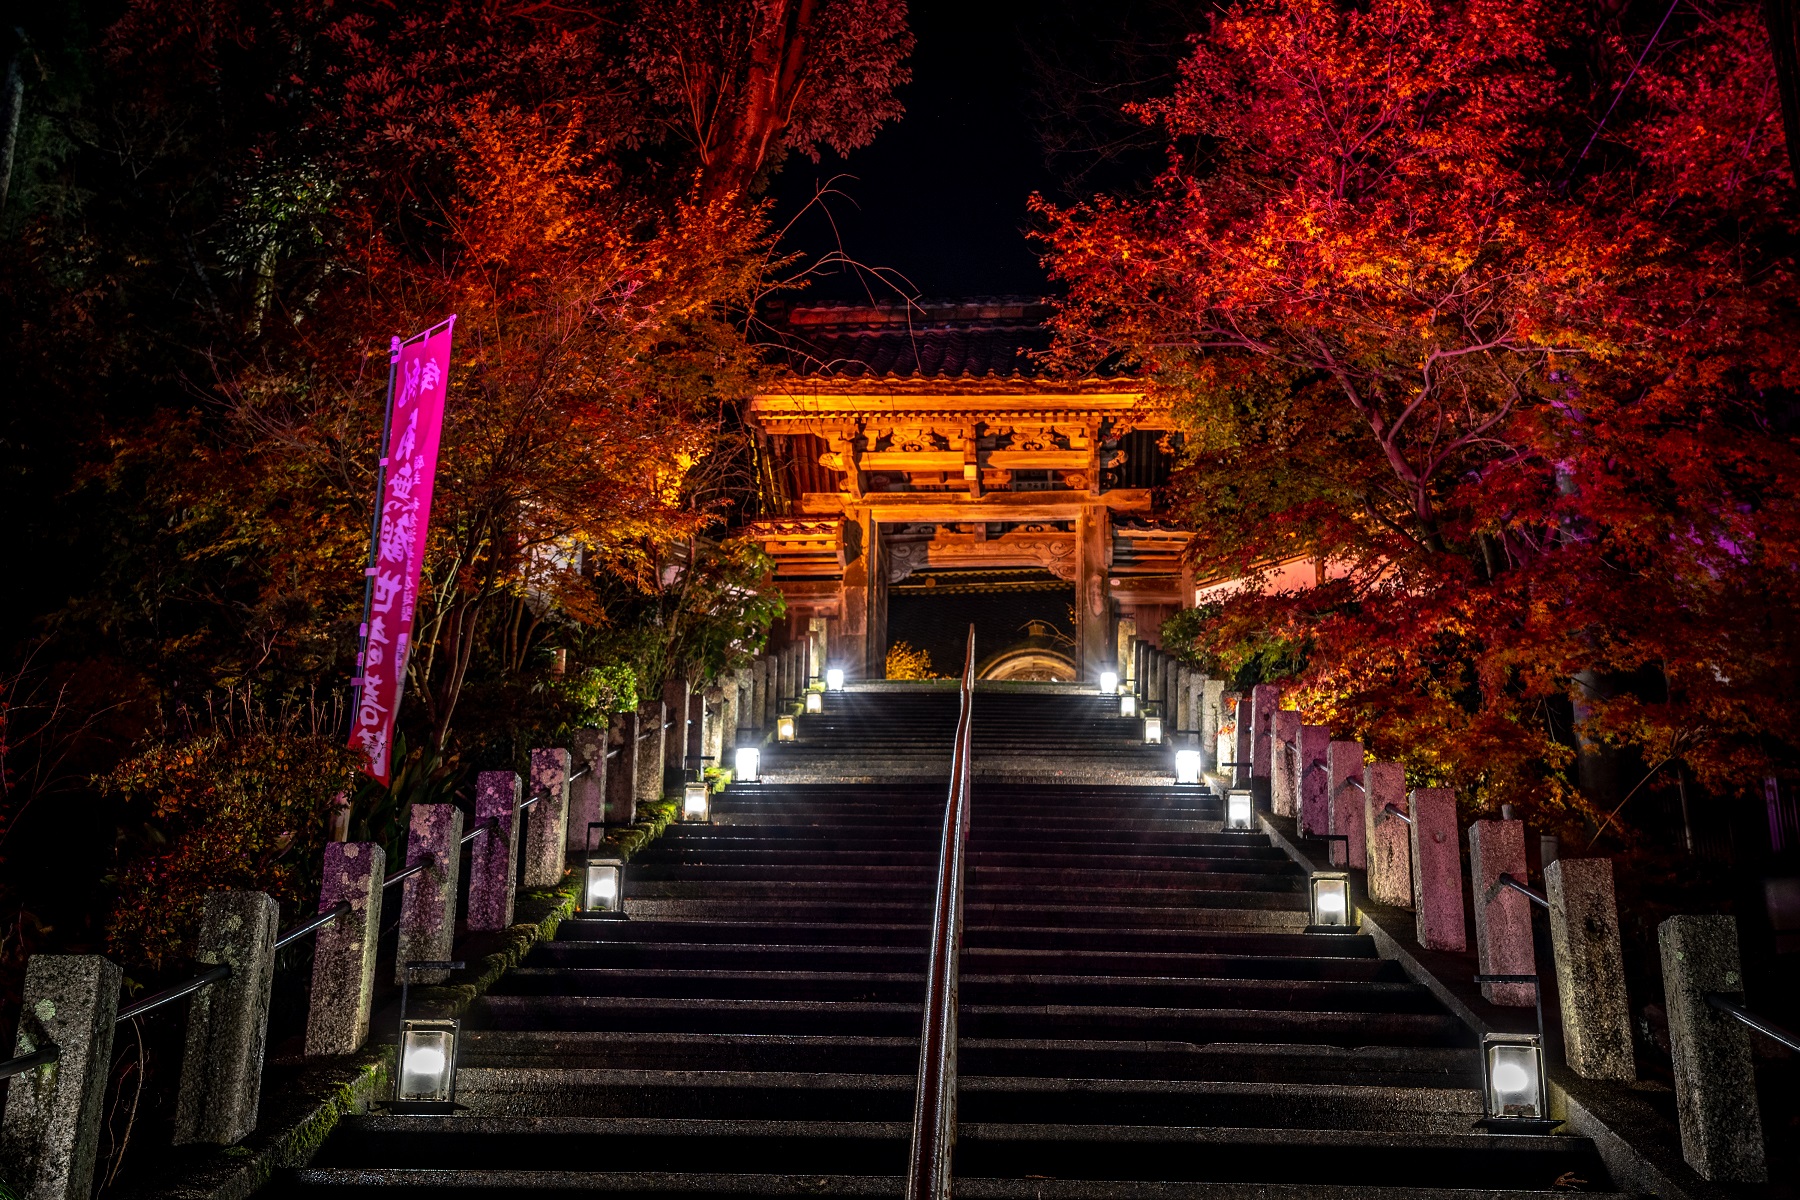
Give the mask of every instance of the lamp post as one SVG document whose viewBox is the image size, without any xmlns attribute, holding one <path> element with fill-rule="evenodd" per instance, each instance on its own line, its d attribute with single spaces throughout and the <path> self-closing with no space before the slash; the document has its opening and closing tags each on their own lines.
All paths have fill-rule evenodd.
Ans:
<svg viewBox="0 0 1800 1200">
<path fill-rule="evenodd" d="M 431 1114 L 455 1111 L 456 1055 L 460 1025 L 456 1018 L 412 1018 L 407 1015 L 410 982 L 416 971 L 463 970 L 465 963 L 446 961 L 409 961 L 402 972 L 398 1051 L 393 1100 L 383 1106 L 391 1111 L 406 1114 Z"/>
<path fill-rule="evenodd" d="M 735 752 L 733 781 L 740 783 L 759 783 L 760 752 L 759 748 L 752 746 L 737 747 Z"/>
<path fill-rule="evenodd" d="M 1135 695 L 1129 692 L 1124 692 L 1119 694 L 1119 713 L 1121 717 L 1128 718 L 1137 716 L 1137 704 Z"/>
<path fill-rule="evenodd" d="M 794 742 L 797 737 L 797 724 L 796 717 L 792 715 L 782 715 L 777 718 L 777 742 Z"/>
<path fill-rule="evenodd" d="M 1102 671 L 1099 677 L 1099 690 L 1101 695 L 1115 695 L 1118 691 L 1119 678 L 1116 671 Z"/>
<path fill-rule="evenodd" d="M 1548 1119 L 1543 1051 L 1540 1035 L 1489 1033 L 1482 1038 L 1484 1117 L 1480 1125 L 1496 1132 L 1542 1133 L 1562 1123 Z"/>
<path fill-rule="evenodd" d="M 587 829 L 583 869 L 582 910 L 584 914 L 622 914 L 624 861 L 608 851 L 597 852 L 593 844 L 593 831 L 597 828 L 604 829 L 603 822 L 590 822 Z"/>
<path fill-rule="evenodd" d="M 828 668 L 826 672 L 826 685 L 828 690 L 834 692 L 844 690 L 845 676 L 842 668 Z"/>
<path fill-rule="evenodd" d="M 1234 789 L 1227 792 L 1223 828 L 1229 831 L 1253 831 L 1255 827 L 1254 816 L 1253 793 L 1247 789 Z"/>
<path fill-rule="evenodd" d="M 681 819 L 685 823 L 710 823 L 710 789 L 704 781 L 689 781 L 684 784 Z"/>
<path fill-rule="evenodd" d="M 1147 715 L 1144 720 L 1143 740 L 1145 744 L 1157 745 L 1163 742 L 1163 722 L 1161 716 Z"/>
<path fill-rule="evenodd" d="M 1342 871 L 1312 872 L 1309 881 L 1309 907 L 1310 923 L 1308 932 L 1346 933 L 1352 931 L 1348 874 Z"/>
<path fill-rule="evenodd" d="M 805 712 L 811 716 L 823 713 L 823 693 L 816 690 L 809 690 L 805 696 Z"/>
<path fill-rule="evenodd" d="M 1197 785 L 1201 783 L 1201 756 L 1199 750 L 1189 749 L 1180 749 L 1175 753 L 1176 781 L 1178 785 Z"/>
</svg>

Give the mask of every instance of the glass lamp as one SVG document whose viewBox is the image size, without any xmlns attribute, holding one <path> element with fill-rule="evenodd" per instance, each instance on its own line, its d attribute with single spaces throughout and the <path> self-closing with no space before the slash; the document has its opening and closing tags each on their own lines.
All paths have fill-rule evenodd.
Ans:
<svg viewBox="0 0 1800 1200">
<path fill-rule="evenodd" d="M 734 781 L 744 783 L 759 783 L 760 750 L 755 746 L 738 747 L 735 752 L 735 760 Z"/>
<path fill-rule="evenodd" d="M 792 742 L 796 740 L 797 732 L 796 718 L 791 715 L 782 715 L 777 718 L 777 741 L 782 742 Z"/>
<path fill-rule="evenodd" d="M 1349 932 L 1351 917 L 1347 872 L 1312 872 L 1309 883 L 1310 907 L 1310 923 L 1315 929 Z"/>
<path fill-rule="evenodd" d="M 1227 792 L 1223 826 L 1226 831 L 1251 831 L 1255 828 L 1252 793 L 1245 789 L 1235 789 Z"/>
<path fill-rule="evenodd" d="M 1145 716 L 1144 721 L 1144 730 L 1143 739 L 1145 744 L 1161 744 L 1163 739 L 1162 718 L 1158 716 Z"/>
<path fill-rule="evenodd" d="M 1484 1103 L 1487 1120 L 1497 1127 L 1503 1122 L 1544 1122 L 1548 1116 L 1544 1084 L 1544 1065 L 1540 1037 L 1529 1034 L 1487 1033 L 1482 1042 L 1483 1063 Z"/>
<path fill-rule="evenodd" d="M 710 794 L 708 786 L 705 782 L 686 782 L 684 788 L 681 815 L 682 822 L 699 823 L 707 823 L 710 819 Z"/>
<path fill-rule="evenodd" d="M 623 863 L 616 860 L 590 859 L 584 867 L 583 900 L 583 910 L 590 912 L 617 912 L 622 910 L 622 885 Z"/>
<path fill-rule="evenodd" d="M 823 693 L 818 691 L 807 691 L 805 698 L 805 710 L 807 714 L 820 714 L 823 710 Z"/>
<path fill-rule="evenodd" d="M 1100 673 L 1099 686 L 1101 695 L 1112 695 L 1117 693 L 1119 679 L 1116 671 L 1104 671 Z"/>
<path fill-rule="evenodd" d="M 454 1103 L 456 1072 L 456 1051 L 459 1022 L 454 1019 L 402 1019 L 395 1099 L 400 1104 L 450 1105 Z"/>
<path fill-rule="evenodd" d="M 1134 694 L 1128 692 L 1119 694 L 1119 712 L 1121 717 L 1134 717 L 1137 713 L 1136 698 Z"/>
<path fill-rule="evenodd" d="M 831 691 L 843 691 L 845 678 L 843 668 L 828 668 L 826 672 L 826 681 L 827 689 Z"/>
<path fill-rule="evenodd" d="M 1198 750 L 1184 749 L 1177 751 L 1175 757 L 1177 784 L 1199 784 L 1201 780 L 1201 757 Z"/>
</svg>

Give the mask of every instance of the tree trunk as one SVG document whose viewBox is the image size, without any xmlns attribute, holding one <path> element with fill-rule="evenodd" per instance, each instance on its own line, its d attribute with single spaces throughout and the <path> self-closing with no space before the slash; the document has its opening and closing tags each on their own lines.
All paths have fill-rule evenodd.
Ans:
<svg viewBox="0 0 1800 1200">
<path fill-rule="evenodd" d="M 1763 11 L 1770 40 L 1783 119 L 1783 124 L 1792 180 L 1800 188 L 1800 0 L 1764 0 Z"/>
<path fill-rule="evenodd" d="M 26 48 L 23 30 L 15 30 L 20 43 L 9 63 L 0 94 L 0 211 L 4 210 L 9 191 L 23 104 L 24 77 L 23 64 Z"/>
</svg>

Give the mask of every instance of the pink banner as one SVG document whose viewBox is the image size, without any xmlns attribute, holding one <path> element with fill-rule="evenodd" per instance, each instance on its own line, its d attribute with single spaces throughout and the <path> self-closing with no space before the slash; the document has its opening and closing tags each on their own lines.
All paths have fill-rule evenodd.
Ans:
<svg viewBox="0 0 1800 1200">
<path fill-rule="evenodd" d="M 380 476 L 379 517 L 372 541 L 359 665 L 356 714 L 349 745 L 366 753 L 365 772 L 385 785 L 391 780 L 394 725 L 402 698 L 426 544 L 450 361 L 454 315 L 439 325 L 402 343 L 396 338 L 392 362 L 391 400 Z"/>
</svg>

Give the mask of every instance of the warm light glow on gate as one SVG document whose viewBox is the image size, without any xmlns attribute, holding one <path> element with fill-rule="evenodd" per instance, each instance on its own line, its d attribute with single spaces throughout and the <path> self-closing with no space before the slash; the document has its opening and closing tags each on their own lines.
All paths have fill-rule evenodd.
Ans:
<svg viewBox="0 0 1800 1200">
<path fill-rule="evenodd" d="M 1175 757 L 1177 784 L 1199 784 L 1201 780 L 1201 756 L 1199 750 L 1183 749 L 1177 751 Z"/>
<path fill-rule="evenodd" d="M 1137 712 L 1136 698 L 1134 694 L 1128 692 L 1119 694 L 1119 712 L 1122 717 L 1134 717 Z"/>
<path fill-rule="evenodd" d="M 734 782 L 751 783 L 759 782 L 760 750 L 756 747 L 738 747 L 735 752 L 735 768 L 733 778 Z"/>
<path fill-rule="evenodd" d="M 1536 1035 L 1489 1033 L 1483 1039 L 1484 1100 L 1487 1117 L 1494 1121 L 1520 1120 L 1543 1121 L 1547 1115 L 1543 1085 L 1544 1075 L 1541 1043 Z"/>
<path fill-rule="evenodd" d="M 681 818 L 683 822 L 704 823 L 710 821 L 710 797 L 708 785 L 703 782 L 689 782 L 684 785 L 682 812 Z"/>
<path fill-rule="evenodd" d="M 1117 672 L 1112 671 L 1103 671 L 1100 675 L 1099 690 L 1102 695 L 1111 695 L 1117 693 L 1119 680 Z"/>
<path fill-rule="evenodd" d="M 405 1019 L 402 1024 L 395 1100 L 404 1103 L 435 1103 L 448 1104 L 454 1102 L 456 1049 L 458 1022 L 454 1019 Z"/>
<path fill-rule="evenodd" d="M 1224 829 L 1234 831 L 1250 831 L 1255 829 L 1253 810 L 1253 795 L 1249 790 L 1237 789 L 1228 792 L 1226 797 Z"/>
<path fill-rule="evenodd" d="M 1349 930 L 1350 925 L 1350 905 L 1347 872 L 1314 872 L 1310 878 L 1310 925 L 1320 928 Z"/>
<path fill-rule="evenodd" d="M 829 668 L 826 672 L 826 684 L 829 691 L 843 691 L 845 678 L 843 668 Z"/>
<path fill-rule="evenodd" d="M 1158 716 L 1145 716 L 1144 721 L 1144 743 L 1149 744 L 1161 744 L 1163 739 L 1162 718 Z"/>
<path fill-rule="evenodd" d="M 781 742 L 792 742 L 796 740 L 797 728 L 796 718 L 791 715 L 782 715 L 777 718 L 777 740 Z"/>
</svg>

